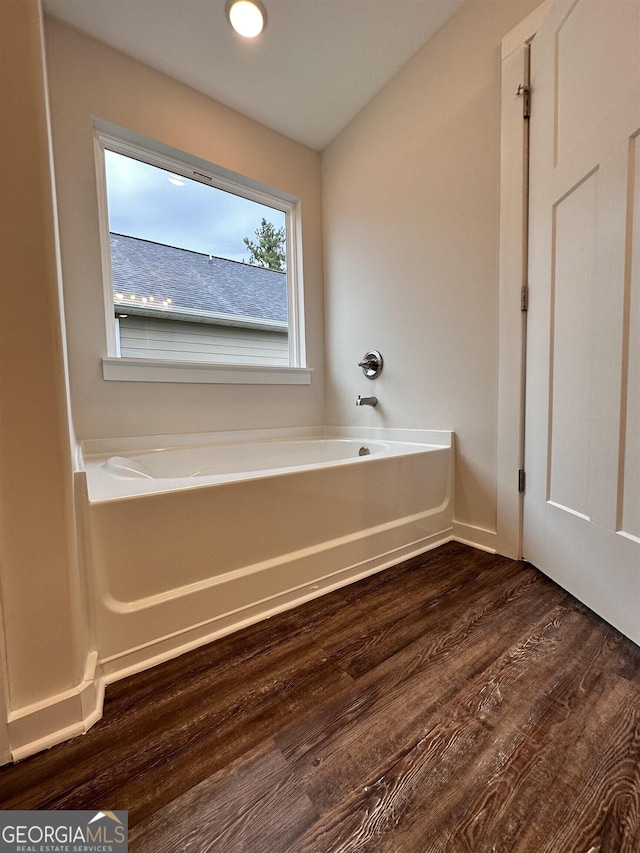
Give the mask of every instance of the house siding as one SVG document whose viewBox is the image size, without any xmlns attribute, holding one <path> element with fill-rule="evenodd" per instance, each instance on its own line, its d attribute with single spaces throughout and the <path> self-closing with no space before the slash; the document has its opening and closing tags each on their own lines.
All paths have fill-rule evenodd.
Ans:
<svg viewBox="0 0 640 853">
<path fill-rule="evenodd" d="M 262 330 L 150 318 L 139 316 L 130 316 L 119 319 L 121 356 L 127 358 L 144 358 L 213 363 L 282 366 L 289 366 L 288 337 L 286 332 L 274 332 Z"/>
</svg>

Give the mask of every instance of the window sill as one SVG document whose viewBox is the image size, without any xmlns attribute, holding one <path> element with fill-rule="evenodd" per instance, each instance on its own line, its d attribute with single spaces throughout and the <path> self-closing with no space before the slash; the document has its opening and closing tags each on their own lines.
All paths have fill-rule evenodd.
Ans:
<svg viewBox="0 0 640 853">
<path fill-rule="evenodd" d="M 115 381 L 210 384 L 291 385 L 311 385 L 312 369 L 296 367 L 274 367 L 253 365 L 215 364 L 192 362 L 170 362 L 162 360 L 107 357 L 102 360 L 104 380 Z"/>
</svg>

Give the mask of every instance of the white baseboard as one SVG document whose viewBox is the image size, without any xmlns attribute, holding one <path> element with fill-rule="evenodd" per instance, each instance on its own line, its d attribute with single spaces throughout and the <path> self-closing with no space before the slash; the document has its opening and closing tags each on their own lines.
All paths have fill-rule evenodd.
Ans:
<svg viewBox="0 0 640 853">
<path fill-rule="evenodd" d="M 97 652 L 92 652 L 88 657 L 82 682 L 74 688 L 49 697 L 45 700 L 19 709 L 9 714 L 8 723 L 11 757 L 12 761 L 18 761 L 87 731 L 102 715 L 104 696 L 104 683 L 99 670 Z"/>
<path fill-rule="evenodd" d="M 497 533 L 493 531 L 460 522 L 454 520 L 452 524 L 453 530 L 453 538 L 459 542 L 493 554 L 497 553 Z"/>
</svg>

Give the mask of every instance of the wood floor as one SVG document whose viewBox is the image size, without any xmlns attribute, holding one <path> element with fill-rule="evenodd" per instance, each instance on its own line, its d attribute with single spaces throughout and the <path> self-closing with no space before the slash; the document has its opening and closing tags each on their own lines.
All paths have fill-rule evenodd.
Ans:
<svg viewBox="0 0 640 853">
<path fill-rule="evenodd" d="M 640 849 L 640 650 L 531 567 L 453 543 L 107 688 L 104 718 L 85 736 L 0 771 L 0 808 L 129 809 L 130 851 L 209 853 L 432 853 L 514 853 L 638 853 Z"/>
</svg>

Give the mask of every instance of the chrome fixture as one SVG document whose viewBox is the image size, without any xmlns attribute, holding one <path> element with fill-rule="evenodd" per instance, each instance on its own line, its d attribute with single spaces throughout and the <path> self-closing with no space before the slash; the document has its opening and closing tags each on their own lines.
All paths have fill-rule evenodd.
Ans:
<svg viewBox="0 0 640 853">
<path fill-rule="evenodd" d="M 358 364 L 362 369 L 365 376 L 370 379 L 374 379 L 381 374 L 383 366 L 383 359 L 379 351 L 367 351 L 363 358 Z"/>
<path fill-rule="evenodd" d="M 371 451 L 370 450 L 367 446 L 361 446 L 359 450 L 359 454 L 357 454 L 361 457 L 370 455 Z"/>
<path fill-rule="evenodd" d="M 375 407 L 378 402 L 377 397 L 373 396 L 367 397 L 363 397 L 358 395 L 356 402 L 356 406 L 370 406 Z"/>
</svg>

